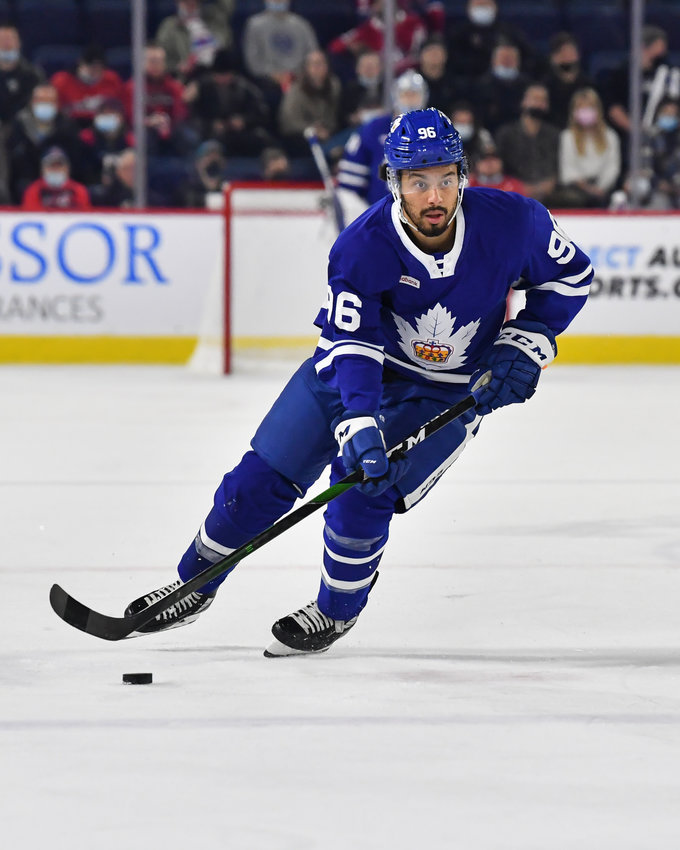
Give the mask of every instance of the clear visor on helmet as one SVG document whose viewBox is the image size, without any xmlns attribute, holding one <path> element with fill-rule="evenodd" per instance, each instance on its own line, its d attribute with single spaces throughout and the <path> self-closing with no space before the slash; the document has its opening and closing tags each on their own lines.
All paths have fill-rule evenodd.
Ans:
<svg viewBox="0 0 680 850">
<path fill-rule="evenodd" d="M 454 195 L 458 194 L 465 184 L 467 179 L 464 159 L 462 163 L 452 164 L 447 168 L 438 167 L 402 170 L 400 179 L 398 169 L 387 167 L 386 172 L 388 187 L 395 199 L 405 196 L 419 196 L 426 197 L 436 189 L 437 193 L 443 196 Z"/>
</svg>

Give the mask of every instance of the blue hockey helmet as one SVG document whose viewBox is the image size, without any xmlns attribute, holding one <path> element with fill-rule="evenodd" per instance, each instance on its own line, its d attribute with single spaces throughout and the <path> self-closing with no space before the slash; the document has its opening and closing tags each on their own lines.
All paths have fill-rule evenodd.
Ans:
<svg viewBox="0 0 680 850">
<path fill-rule="evenodd" d="M 399 172 L 403 170 L 433 167 L 458 163 L 458 200 L 453 215 L 454 217 L 462 202 L 463 193 L 467 180 L 467 163 L 460 135 L 449 118 L 437 108 L 431 107 L 405 113 L 395 117 L 385 141 L 384 148 L 387 182 L 393 196 L 398 203 L 402 202 Z M 400 206 L 400 216 L 408 225 L 412 224 L 405 219 Z"/>
<path fill-rule="evenodd" d="M 464 164 L 464 158 L 462 141 L 458 132 L 449 118 L 443 112 L 433 107 L 400 114 L 393 122 L 384 144 L 384 150 L 387 167 L 397 170 L 427 167 L 456 163 Z"/>
</svg>

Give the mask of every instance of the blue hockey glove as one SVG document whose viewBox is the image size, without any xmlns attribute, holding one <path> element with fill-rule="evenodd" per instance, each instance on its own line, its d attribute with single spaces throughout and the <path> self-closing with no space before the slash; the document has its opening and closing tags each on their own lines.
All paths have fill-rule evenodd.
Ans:
<svg viewBox="0 0 680 850">
<path fill-rule="evenodd" d="M 376 418 L 375 414 L 364 411 L 346 411 L 343 416 L 333 421 L 332 427 L 342 455 L 344 465 L 348 473 L 361 468 L 369 480 L 355 486 L 365 495 L 376 496 L 383 492 L 401 478 L 410 465 L 408 459 L 402 456 L 390 462 L 387 457 L 384 439 Z"/>
<path fill-rule="evenodd" d="M 478 414 L 485 415 L 498 408 L 515 403 L 522 403 L 533 396 L 543 367 L 552 361 L 557 353 L 554 333 L 540 322 L 511 320 L 505 323 L 499 335 L 483 359 L 479 369 L 472 376 L 469 386 L 477 401 L 476 410 Z M 490 382 L 478 390 L 473 386 L 488 369 L 492 374 Z"/>
</svg>

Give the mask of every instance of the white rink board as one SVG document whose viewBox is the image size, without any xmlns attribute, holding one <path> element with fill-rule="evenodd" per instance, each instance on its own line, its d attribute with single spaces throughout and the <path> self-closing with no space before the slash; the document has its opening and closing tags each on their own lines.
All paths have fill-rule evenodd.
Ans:
<svg viewBox="0 0 680 850">
<path fill-rule="evenodd" d="M 621 214 L 605 215 L 574 215 L 557 212 L 556 218 L 568 235 L 590 256 L 595 272 L 590 296 L 586 306 L 568 329 L 567 334 L 596 334 L 680 336 L 680 216 L 668 215 L 634 216 Z"/>
<path fill-rule="evenodd" d="M 0 335 L 27 337 L 135 336 L 165 336 L 196 337 L 202 329 L 208 293 L 224 281 L 224 218 L 218 213 L 130 213 L 34 214 L 1 212 L 0 217 Z"/>
<path fill-rule="evenodd" d="M 231 242 L 232 302 L 232 335 L 237 342 L 240 337 L 260 337 L 265 341 L 272 338 L 312 336 L 316 333 L 313 321 L 325 300 L 328 253 L 336 237 L 333 224 L 320 208 L 322 192 L 314 190 L 269 190 L 237 189 L 232 192 L 233 213 Z"/>
<path fill-rule="evenodd" d="M 281 189 L 272 191 L 241 189 L 233 191 L 234 207 L 232 246 L 232 329 L 234 337 L 276 337 L 314 335 L 313 321 L 324 300 L 327 274 L 327 256 L 335 235 L 331 219 L 319 211 L 320 192 Z M 679 336 L 680 328 L 680 216 L 586 215 L 557 211 L 556 217 L 569 236 L 591 257 L 596 272 L 590 300 L 565 335 Z"/>
</svg>

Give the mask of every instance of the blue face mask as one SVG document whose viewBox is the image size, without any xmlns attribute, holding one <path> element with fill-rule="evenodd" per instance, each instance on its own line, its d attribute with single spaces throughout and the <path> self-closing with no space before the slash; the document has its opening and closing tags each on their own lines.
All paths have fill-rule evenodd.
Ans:
<svg viewBox="0 0 680 850">
<path fill-rule="evenodd" d="M 112 133 L 117 132 L 121 125 L 121 119 L 119 115 L 115 113 L 103 113 L 95 116 L 94 123 L 96 129 L 103 133 Z"/>
<path fill-rule="evenodd" d="M 0 62 L 4 64 L 12 64 L 18 61 L 20 54 L 19 50 L 0 50 Z"/>
<path fill-rule="evenodd" d="M 509 81 L 515 80 L 519 75 L 519 70 L 513 67 L 499 66 L 494 66 L 492 70 L 493 75 L 500 80 Z"/>
<path fill-rule="evenodd" d="M 68 177 L 66 171 L 57 171 L 45 170 L 43 176 L 46 183 L 53 188 L 60 188 L 66 184 Z"/>
<path fill-rule="evenodd" d="M 55 117 L 57 113 L 57 108 L 55 104 L 43 102 L 33 103 L 31 108 L 36 119 L 40 122 L 51 122 Z"/>
<path fill-rule="evenodd" d="M 667 132 L 671 132 L 677 129 L 680 122 L 678 117 L 671 115 L 660 115 L 657 120 L 657 127 L 662 131 Z"/>
</svg>

